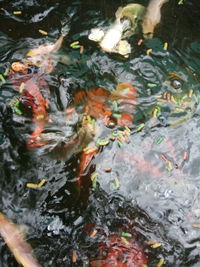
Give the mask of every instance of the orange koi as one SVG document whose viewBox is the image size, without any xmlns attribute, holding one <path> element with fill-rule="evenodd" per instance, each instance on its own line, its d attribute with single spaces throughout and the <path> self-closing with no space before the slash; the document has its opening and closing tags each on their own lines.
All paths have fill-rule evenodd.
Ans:
<svg viewBox="0 0 200 267">
<path fill-rule="evenodd" d="M 81 176 L 83 176 L 87 168 L 92 160 L 94 156 L 98 151 L 98 149 L 96 149 L 96 150 L 89 153 L 83 152 L 82 153 L 80 159 L 79 169 L 79 173 L 78 178 L 79 176 L 78 183 L 79 187 L 81 184 Z"/>
<path fill-rule="evenodd" d="M 96 259 L 91 261 L 90 263 L 91 267 L 114 267 L 112 266 L 121 267 L 143 267 L 148 262 L 146 257 L 142 249 L 138 244 L 133 238 L 129 238 L 126 242 L 126 238 L 122 239 L 122 238 L 116 235 L 111 235 L 113 236 L 109 236 L 107 240 L 106 240 L 100 244 L 100 252 L 101 256 L 99 258 L 101 259 Z M 106 256 L 102 256 L 105 255 L 106 253 Z"/>
<path fill-rule="evenodd" d="M 153 175 L 155 177 L 161 177 L 162 173 L 161 172 L 155 165 L 148 161 L 147 161 L 143 158 L 137 155 L 137 156 L 132 155 L 134 154 L 125 153 L 120 154 L 116 155 L 129 163 L 129 164 L 134 165 L 134 166 L 138 171 Z"/>
<path fill-rule="evenodd" d="M 117 124 L 121 126 L 126 126 L 130 127 L 133 121 L 133 118 L 131 114 L 134 110 L 136 97 L 136 89 L 130 84 L 123 83 L 118 85 L 115 91 L 110 92 L 102 88 L 94 88 L 88 91 L 81 91 L 76 94 L 74 98 L 74 105 L 78 105 L 83 103 L 83 112 L 97 119 L 101 119 L 101 120 L 106 122 L 105 125 L 107 125 L 111 120 L 112 115 L 112 111 L 110 105 L 113 101 L 118 100 L 119 102 L 121 117 L 117 119 Z M 109 120 L 106 119 L 109 118 Z"/>
<path fill-rule="evenodd" d="M 136 91 L 135 87 L 131 84 L 127 83 L 121 83 L 123 84 L 118 84 L 116 90 L 112 92 L 111 98 L 126 99 L 132 100 L 136 99 Z"/>
<path fill-rule="evenodd" d="M 74 95 L 74 101 L 75 105 L 83 105 L 83 112 L 88 115 L 96 119 L 99 119 L 103 121 L 105 125 L 109 125 L 110 122 L 114 120 L 117 125 L 130 127 L 133 122 L 133 116 L 129 113 L 132 113 L 134 109 L 135 105 L 136 95 L 136 90 L 134 86 L 127 83 L 118 85 L 115 91 L 110 92 L 102 88 L 93 88 L 88 91 L 81 91 Z M 79 177 L 83 175 L 87 167 L 95 155 L 98 151 L 98 149 L 89 153 L 83 152 L 80 159 L 79 170 Z M 110 102 L 120 100 L 120 113 L 121 111 L 120 117 L 113 119 L 111 107 L 109 106 Z M 79 186 L 81 182 L 79 178 Z"/>
<path fill-rule="evenodd" d="M 38 146 L 42 146 L 37 144 L 37 139 L 39 139 L 41 134 L 44 129 L 44 127 L 47 122 L 48 117 L 47 110 L 47 101 L 43 96 L 40 91 L 40 84 L 42 84 L 46 85 L 45 81 L 43 80 L 35 82 L 33 78 L 24 82 L 24 89 L 21 95 L 21 99 L 26 98 L 24 99 L 28 100 L 28 105 L 30 105 L 32 109 L 33 117 L 33 122 L 35 125 L 35 129 L 31 135 L 27 142 L 28 149 L 32 149 Z"/>
<path fill-rule="evenodd" d="M 19 264 L 20 264 L 25 267 L 40 267 L 36 260 L 32 254 L 32 249 L 31 247 L 25 240 L 22 233 L 18 227 L 10 221 L 0 212 L 0 233 L 5 242 L 15 257 Z"/>
</svg>

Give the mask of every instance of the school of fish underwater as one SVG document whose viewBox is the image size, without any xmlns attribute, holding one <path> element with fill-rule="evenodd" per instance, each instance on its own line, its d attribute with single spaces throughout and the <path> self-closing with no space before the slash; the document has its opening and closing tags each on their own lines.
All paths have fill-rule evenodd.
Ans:
<svg viewBox="0 0 200 267">
<path fill-rule="evenodd" d="M 0 267 L 136 267 L 200 267 L 200 2 L 196 0 L 74 0 L 0 0 L 0 196 Z"/>
</svg>

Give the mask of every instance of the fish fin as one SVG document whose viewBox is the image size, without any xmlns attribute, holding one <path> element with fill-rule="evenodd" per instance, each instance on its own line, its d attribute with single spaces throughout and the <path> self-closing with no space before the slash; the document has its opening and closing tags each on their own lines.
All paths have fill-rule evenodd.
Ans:
<svg viewBox="0 0 200 267">
<path fill-rule="evenodd" d="M 119 7 L 116 12 L 115 15 L 117 19 L 121 17 L 123 8 L 121 7 Z"/>
<path fill-rule="evenodd" d="M 61 35 L 54 44 L 48 44 L 40 45 L 39 47 L 29 50 L 27 54 L 26 53 L 26 57 L 30 57 L 46 55 L 53 53 L 59 50 L 62 44 L 64 37 L 64 35 Z"/>
<path fill-rule="evenodd" d="M 51 53 L 54 52 L 58 51 L 60 48 L 64 39 L 64 35 L 62 34 L 59 38 L 54 45 L 53 49 L 52 49 Z"/>
</svg>

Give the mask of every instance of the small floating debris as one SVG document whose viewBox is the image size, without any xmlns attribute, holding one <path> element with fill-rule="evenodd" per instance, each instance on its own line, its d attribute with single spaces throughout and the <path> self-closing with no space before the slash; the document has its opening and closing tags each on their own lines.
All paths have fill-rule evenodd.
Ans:
<svg viewBox="0 0 200 267">
<path fill-rule="evenodd" d="M 38 120 L 41 120 L 45 118 L 46 117 L 42 114 L 40 114 L 36 116 L 37 121 Z"/>
<path fill-rule="evenodd" d="M 157 264 L 157 266 L 155 267 L 159 267 L 163 266 L 164 262 L 164 258 L 161 258 Z"/>
<path fill-rule="evenodd" d="M 98 173 L 96 172 L 91 175 L 92 187 L 95 188 L 96 188 L 97 184 Z"/>
<path fill-rule="evenodd" d="M 129 243 L 129 242 L 125 237 L 121 237 L 121 239 L 127 246 Z"/>
<path fill-rule="evenodd" d="M 1 74 L 0 73 L 0 78 L 2 82 L 2 83 L 6 83 L 6 81 L 3 75 Z"/>
<path fill-rule="evenodd" d="M 130 135 L 131 131 L 129 127 L 127 126 L 125 126 L 125 133 L 129 135 Z"/>
<path fill-rule="evenodd" d="M 115 185 L 116 189 L 119 189 L 120 187 L 120 182 L 117 176 L 116 175 L 114 179 L 115 181 Z"/>
<path fill-rule="evenodd" d="M 80 48 L 81 50 L 81 44 L 80 46 L 79 41 L 76 41 L 70 44 L 70 46 L 71 48 L 76 49 Z"/>
<path fill-rule="evenodd" d="M 80 54 L 83 54 L 84 48 L 84 46 L 82 45 L 80 45 Z"/>
<path fill-rule="evenodd" d="M 179 0 L 178 5 L 180 5 L 184 4 L 184 0 Z"/>
<path fill-rule="evenodd" d="M 75 45 L 71 48 L 76 49 L 80 48 L 80 45 Z"/>
<path fill-rule="evenodd" d="M 143 123 L 139 125 L 136 131 L 137 131 L 137 132 L 142 130 L 144 128 L 145 124 Z"/>
<path fill-rule="evenodd" d="M 24 113 L 19 109 L 19 103 L 20 103 L 18 98 L 13 98 L 11 102 L 12 103 L 10 103 L 14 110 L 16 114 L 21 115 Z"/>
<path fill-rule="evenodd" d="M 171 160 L 170 162 L 169 160 L 167 164 L 169 165 L 166 167 L 167 171 L 171 172 L 173 169 Z"/>
<path fill-rule="evenodd" d="M 188 158 L 188 154 L 186 150 L 183 154 L 183 159 L 185 162 Z"/>
<path fill-rule="evenodd" d="M 151 88 L 155 87 L 157 85 L 154 83 L 148 83 L 147 86 Z"/>
<path fill-rule="evenodd" d="M 162 246 L 162 243 L 156 243 L 150 246 L 153 248 L 154 248 L 154 249 Z"/>
<path fill-rule="evenodd" d="M 90 235 L 88 236 L 92 238 L 95 237 L 98 231 L 95 229 L 94 229 Z"/>
<path fill-rule="evenodd" d="M 89 154 L 93 152 L 98 151 L 98 148 L 96 147 L 87 147 L 82 150 L 87 154 Z"/>
<path fill-rule="evenodd" d="M 139 47 L 142 43 L 144 41 L 141 39 L 137 41 L 139 42 L 137 43 Z"/>
<path fill-rule="evenodd" d="M 46 182 L 46 179 L 42 179 L 40 183 L 38 184 L 31 183 L 27 183 L 26 186 L 30 188 L 39 188 L 43 186 Z"/>
<path fill-rule="evenodd" d="M 157 118 L 158 112 L 158 108 L 156 107 L 153 111 L 153 118 Z"/>
<path fill-rule="evenodd" d="M 200 224 L 194 224 L 193 223 L 192 228 L 200 229 Z"/>
<path fill-rule="evenodd" d="M 5 76 L 7 76 L 9 71 L 9 68 L 6 68 L 3 74 Z"/>
<path fill-rule="evenodd" d="M 164 154 L 161 154 L 160 156 L 163 161 L 168 162 L 168 160 Z"/>
<path fill-rule="evenodd" d="M 16 114 L 18 115 L 22 115 L 23 114 L 21 110 L 16 106 L 13 107 L 13 108 Z"/>
<path fill-rule="evenodd" d="M 37 30 L 42 34 L 44 35 L 48 35 L 49 34 L 45 31 L 41 29 Z"/>
<path fill-rule="evenodd" d="M 156 144 L 161 144 L 163 142 L 164 138 L 165 137 L 161 136 L 156 140 Z"/>
<path fill-rule="evenodd" d="M 152 248 L 157 248 L 163 245 L 161 244 L 163 243 L 159 243 L 156 241 L 148 241 L 147 243 L 149 246 L 150 244 Z"/>
<path fill-rule="evenodd" d="M 79 44 L 79 41 L 76 41 L 72 43 L 71 42 L 70 47 L 71 47 L 75 46 Z"/>
<path fill-rule="evenodd" d="M 168 44 L 169 43 L 165 42 L 163 48 L 165 50 L 169 49 L 168 48 Z"/>
<path fill-rule="evenodd" d="M 146 242 L 148 245 L 152 245 L 157 243 L 157 241 L 148 241 Z"/>
<path fill-rule="evenodd" d="M 125 139 L 124 138 L 122 135 L 120 136 L 118 136 L 117 139 L 121 144 L 123 144 Z"/>
<path fill-rule="evenodd" d="M 96 142 L 96 143 L 97 148 L 99 146 L 105 146 L 109 143 L 109 139 L 107 138 L 98 138 Z"/>
<path fill-rule="evenodd" d="M 19 90 L 20 93 L 22 93 L 25 87 L 25 83 L 23 81 L 20 85 Z"/>
<path fill-rule="evenodd" d="M 72 256 L 72 262 L 75 263 L 77 262 L 77 252 L 74 250 L 73 249 Z"/>
<path fill-rule="evenodd" d="M 14 16 L 15 15 L 19 15 L 22 14 L 22 11 L 13 11 Z"/>
<path fill-rule="evenodd" d="M 191 90 L 190 88 L 188 96 L 190 98 L 192 98 L 193 92 L 192 88 Z"/>
<path fill-rule="evenodd" d="M 148 55 L 152 52 L 152 49 L 148 49 L 146 52 L 147 56 Z"/>
<path fill-rule="evenodd" d="M 104 168 L 103 170 L 106 172 L 111 172 L 112 170 L 112 168 Z"/>
<path fill-rule="evenodd" d="M 122 232 L 121 236 L 124 237 L 130 237 L 131 239 L 132 235 L 132 234 L 124 232 Z"/>
</svg>

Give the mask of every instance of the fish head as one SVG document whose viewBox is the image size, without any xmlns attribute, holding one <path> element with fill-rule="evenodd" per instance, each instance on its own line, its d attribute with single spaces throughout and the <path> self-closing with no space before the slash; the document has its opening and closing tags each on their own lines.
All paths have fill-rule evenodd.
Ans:
<svg viewBox="0 0 200 267">
<path fill-rule="evenodd" d="M 137 4 L 128 4 L 128 5 L 122 8 L 119 8 L 116 13 L 116 18 L 119 19 L 120 19 L 121 23 L 124 23 L 125 21 L 129 21 L 130 25 L 124 30 L 123 35 L 124 38 L 129 37 L 132 35 L 136 34 L 139 30 L 140 24 L 145 13 L 146 9 L 143 5 Z"/>
</svg>

